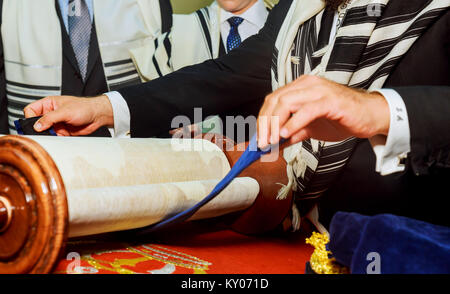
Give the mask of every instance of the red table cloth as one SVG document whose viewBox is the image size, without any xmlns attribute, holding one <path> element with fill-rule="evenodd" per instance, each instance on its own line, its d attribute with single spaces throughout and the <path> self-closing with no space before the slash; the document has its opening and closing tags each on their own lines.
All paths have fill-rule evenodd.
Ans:
<svg viewBox="0 0 450 294">
<path fill-rule="evenodd" d="M 311 235 L 306 233 L 274 233 L 263 236 L 247 236 L 239 234 L 221 226 L 208 224 L 208 221 L 184 224 L 168 232 L 155 234 L 149 237 L 149 241 L 136 243 L 132 241 L 132 236 L 121 238 L 121 242 L 109 237 L 105 238 L 101 236 L 78 240 L 69 240 L 65 255 L 55 269 L 53 273 L 116 274 L 156 274 L 160 273 L 167 274 L 301 274 L 305 272 L 305 265 L 312 255 L 313 248 L 305 243 L 305 239 Z"/>
</svg>

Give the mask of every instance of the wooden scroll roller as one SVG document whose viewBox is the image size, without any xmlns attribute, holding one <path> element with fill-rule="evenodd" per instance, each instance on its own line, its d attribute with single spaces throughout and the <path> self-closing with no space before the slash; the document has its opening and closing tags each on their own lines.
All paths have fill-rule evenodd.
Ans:
<svg viewBox="0 0 450 294">
<path fill-rule="evenodd" d="M 193 205 L 205 197 L 229 170 L 244 151 L 243 146 L 222 151 L 222 147 L 230 143 L 228 139 L 217 136 L 208 141 L 200 139 L 179 141 L 185 144 L 198 144 L 208 148 L 197 151 L 173 150 L 171 140 L 145 139 L 118 140 L 94 138 L 73 138 L 0 136 L 0 273 L 50 273 L 64 253 L 64 247 L 68 238 L 135 229 L 150 225 Z M 291 206 L 292 195 L 283 200 L 275 200 L 282 183 L 287 185 L 286 164 L 280 153 L 276 162 L 257 162 L 249 168 L 214 200 L 199 211 L 192 219 L 208 218 L 233 213 L 232 229 L 243 234 L 259 234 L 273 229 L 285 219 Z"/>
</svg>

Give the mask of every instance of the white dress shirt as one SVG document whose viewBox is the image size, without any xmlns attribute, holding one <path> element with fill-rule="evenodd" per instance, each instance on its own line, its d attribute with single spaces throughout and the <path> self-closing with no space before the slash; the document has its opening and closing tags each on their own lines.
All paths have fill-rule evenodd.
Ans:
<svg viewBox="0 0 450 294">
<path fill-rule="evenodd" d="M 383 175 L 387 175 L 404 171 L 405 167 L 401 162 L 411 150 L 410 143 L 410 131 L 407 110 L 404 102 L 400 95 L 395 91 L 391 89 L 381 89 L 376 91 L 383 95 L 388 103 L 390 111 L 390 129 L 387 137 L 383 136 L 377 136 L 370 139 L 376 158 L 376 171 Z M 130 132 L 130 121 L 131 117 L 128 106 L 121 94 L 117 92 L 110 92 L 105 94 L 107 95 L 113 107 L 114 125 L 113 137 L 119 138 L 128 136 Z M 337 31 L 335 25 L 331 33 L 330 40 L 333 40 Z M 334 23 L 337 23 L 337 14 L 336 14 Z"/>
<path fill-rule="evenodd" d="M 376 171 L 383 176 L 404 171 L 405 167 L 401 161 L 406 158 L 408 153 L 411 151 L 410 142 L 410 132 L 408 115 L 405 103 L 400 95 L 395 91 L 391 89 L 383 89 L 376 91 L 383 95 L 388 103 L 390 111 L 390 126 L 388 136 L 379 135 L 374 137 L 369 140 L 376 156 Z"/>
<path fill-rule="evenodd" d="M 226 51 L 227 45 L 227 41 L 230 31 L 231 27 L 227 19 L 237 16 L 245 20 L 239 25 L 238 30 L 242 42 L 248 38 L 256 34 L 263 28 L 266 21 L 269 13 L 265 5 L 263 0 L 258 0 L 255 4 L 243 13 L 239 15 L 234 14 L 221 8 L 220 10 L 221 34 L 223 43 Z"/>
</svg>

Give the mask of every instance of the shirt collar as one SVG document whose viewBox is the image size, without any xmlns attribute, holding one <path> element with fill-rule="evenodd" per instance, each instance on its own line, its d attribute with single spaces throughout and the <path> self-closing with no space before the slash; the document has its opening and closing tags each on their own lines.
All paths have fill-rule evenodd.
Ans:
<svg viewBox="0 0 450 294">
<path fill-rule="evenodd" d="M 269 13 L 265 5 L 263 0 L 258 0 L 255 4 L 242 14 L 240 15 L 236 15 L 230 12 L 225 10 L 222 8 L 220 8 L 221 14 L 221 22 L 223 23 L 229 19 L 230 18 L 236 16 L 238 16 L 251 23 L 261 28 L 263 27 L 266 21 L 267 17 Z"/>
</svg>

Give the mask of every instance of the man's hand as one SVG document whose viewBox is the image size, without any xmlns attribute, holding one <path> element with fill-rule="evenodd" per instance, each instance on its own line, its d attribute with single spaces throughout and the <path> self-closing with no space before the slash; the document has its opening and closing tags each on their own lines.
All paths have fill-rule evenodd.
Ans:
<svg viewBox="0 0 450 294">
<path fill-rule="evenodd" d="M 201 134 L 202 131 L 199 125 L 197 124 L 192 124 L 187 127 L 183 128 L 179 128 L 175 129 L 169 131 L 170 136 L 171 135 L 175 138 L 192 138 L 199 134 Z"/>
<path fill-rule="evenodd" d="M 290 138 L 292 144 L 311 138 L 333 142 L 343 140 L 350 137 L 369 138 L 379 134 L 387 135 L 389 131 L 390 119 L 390 112 L 388 103 L 380 93 L 370 93 L 365 91 L 353 89 L 318 77 L 305 75 L 267 96 L 258 118 L 258 146 L 263 148 L 270 144 L 278 144 L 281 138 Z"/>
<path fill-rule="evenodd" d="M 34 124 L 34 128 L 37 132 L 41 132 L 50 128 L 53 126 L 56 133 L 60 136 L 78 136 L 90 134 L 103 126 L 113 127 L 114 123 L 112 107 L 107 96 L 103 95 L 95 98 L 80 98 L 69 96 L 65 96 L 47 97 L 32 103 L 24 109 L 25 118 L 40 116 L 44 116 Z"/>
</svg>

